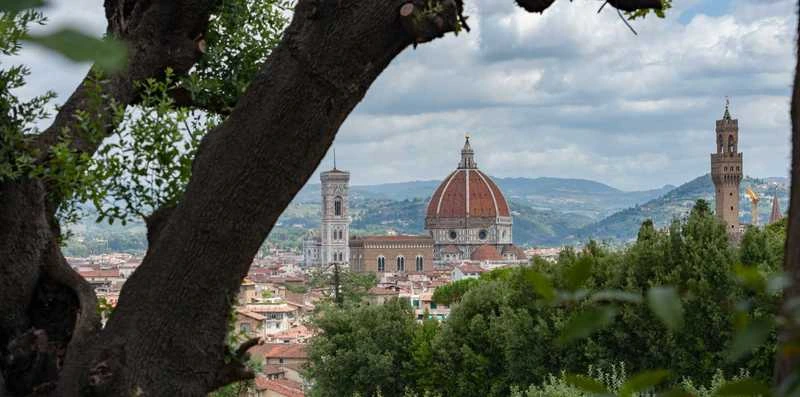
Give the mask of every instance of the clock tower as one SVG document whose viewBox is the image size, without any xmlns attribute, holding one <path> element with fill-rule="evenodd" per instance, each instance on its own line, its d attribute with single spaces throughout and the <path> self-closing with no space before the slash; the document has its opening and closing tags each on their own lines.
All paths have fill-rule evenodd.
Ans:
<svg viewBox="0 0 800 397">
<path fill-rule="evenodd" d="M 743 164 L 742 153 L 738 151 L 738 119 L 732 119 L 729 109 L 729 103 L 727 99 L 723 119 L 716 121 L 716 153 L 711 154 L 711 174 L 715 189 L 716 215 L 725 223 L 728 234 L 735 239 L 739 236 L 740 232 L 739 214 L 740 184 L 743 174 Z"/>
</svg>

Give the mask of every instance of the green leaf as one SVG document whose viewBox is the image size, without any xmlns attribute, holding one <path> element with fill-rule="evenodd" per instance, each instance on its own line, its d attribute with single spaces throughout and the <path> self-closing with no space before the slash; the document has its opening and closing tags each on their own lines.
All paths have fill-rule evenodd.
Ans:
<svg viewBox="0 0 800 397">
<path fill-rule="evenodd" d="M 660 397 L 694 397 L 692 394 L 683 389 L 679 388 L 674 388 L 658 394 L 657 396 Z"/>
<path fill-rule="evenodd" d="M 619 393 L 619 397 L 630 397 L 635 393 L 641 392 L 650 389 L 663 382 L 670 375 L 670 371 L 664 370 L 653 370 L 651 371 L 645 371 L 638 374 L 627 380 L 622 386 Z"/>
<path fill-rule="evenodd" d="M 601 382 L 583 375 L 569 374 L 565 376 L 565 382 L 571 386 L 575 387 L 581 390 L 591 393 L 605 395 L 611 394 L 605 386 Z"/>
<path fill-rule="evenodd" d="M 743 379 L 740 380 L 729 382 L 720 387 L 714 396 L 771 396 L 770 388 L 766 385 L 753 379 Z"/>
<path fill-rule="evenodd" d="M 618 290 L 602 290 L 592 295 L 590 299 L 591 302 L 608 301 L 615 301 L 629 303 L 641 303 L 643 300 L 641 295 L 629 292 Z"/>
<path fill-rule="evenodd" d="M 121 69 L 125 66 L 127 55 L 125 46 L 117 40 L 96 38 L 73 29 L 66 28 L 53 33 L 38 35 L 27 35 L 26 40 L 57 52 L 71 60 L 78 62 L 94 61 L 99 67 L 106 71 L 113 72 Z"/>
<path fill-rule="evenodd" d="M 599 330 L 608 326 L 614 319 L 617 313 L 616 308 L 606 306 L 604 307 L 595 307 L 586 309 L 570 318 L 562 330 L 558 340 L 559 344 L 566 344 L 586 337 Z"/>
<path fill-rule="evenodd" d="M 544 275 L 538 272 L 534 271 L 526 271 L 525 276 L 526 280 L 531 284 L 536 292 L 546 300 L 552 300 L 557 295 L 551 281 Z"/>
<path fill-rule="evenodd" d="M 25 9 L 42 7 L 46 4 L 44 0 L 0 0 L 0 11 L 5 12 L 17 12 L 25 10 Z"/>
<path fill-rule="evenodd" d="M 745 266 L 737 263 L 734 267 L 734 272 L 737 278 L 746 286 L 754 291 L 763 292 L 767 289 L 767 282 L 755 266 Z"/>
<path fill-rule="evenodd" d="M 763 344 L 769 336 L 770 332 L 773 327 L 773 321 L 768 318 L 761 318 L 749 322 L 745 327 L 737 331 L 735 335 L 731 346 L 729 350 L 727 359 L 730 361 L 735 361 L 750 353 L 757 347 Z"/>
<path fill-rule="evenodd" d="M 591 262 L 586 259 L 582 260 L 579 260 L 570 267 L 567 268 L 565 272 L 566 285 L 571 290 L 575 290 L 582 286 L 591 275 Z"/>
<path fill-rule="evenodd" d="M 675 331 L 683 327 L 683 318 L 684 312 L 680 298 L 674 288 L 670 287 L 654 287 L 649 290 L 647 294 L 648 305 L 653 312 L 670 330 Z"/>
</svg>

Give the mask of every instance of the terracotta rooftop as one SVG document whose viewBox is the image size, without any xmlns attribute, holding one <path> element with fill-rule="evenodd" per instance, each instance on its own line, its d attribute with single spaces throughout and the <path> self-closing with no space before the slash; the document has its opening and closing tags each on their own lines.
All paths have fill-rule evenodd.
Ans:
<svg viewBox="0 0 800 397">
<path fill-rule="evenodd" d="M 475 273 L 482 273 L 487 271 L 478 265 L 467 263 L 461 263 L 463 264 L 457 266 L 461 271 L 461 272 L 466 274 Z"/>
<path fill-rule="evenodd" d="M 303 389 L 301 384 L 287 379 L 281 379 L 271 380 L 262 375 L 257 375 L 255 381 L 256 390 L 261 391 L 267 390 L 275 392 L 276 394 L 288 397 L 304 397 Z"/>
<path fill-rule="evenodd" d="M 292 305 L 286 304 L 252 304 L 246 306 L 247 311 L 258 313 L 278 313 L 293 312 L 297 310 L 297 307 Z"/>
<path fill-rule="evenodd" d="M 527 256 L 524 251 L 520 248 L 512 244 L 504 247 L 502 252 L 504 255 L 508 253 L 511 253 L 515 255 L 518 260 L 526 260 Z"/>
<path fill-rule="evenodd" d="M 280 343 L 274 343 L 255 346 L 248 351 L 252 354 L 259 355 L 265 358 L 286 358 L 305 359 L 307 358 L 307 354 L 305 350 L 305 345 L 293 343 L 286 344 Z"/>
<path fill-rule="evenodd" d="M 82 271 L 78 273 L 85 278 L 118 278 L 122 276 L 118 270 L 92 270 L 90 271 Z"/>
<path fill-rule="evenodd" d="M 371 295 L 398 295 L 399 291 L 389 288 L 378 287 L 374 287 L 370 289 L 368 293 Z"/>
<path fill-rule="evenodd" d="M 471 259 L 477 261 L 488 261 L 503 260 L 502 256 L 500 255 L 495 247 L 488 245 L 484 244 L 477 248 L 471 255 Z"/>
<path fill-rule="evenodd" d="M 241 309 L 237 309 L 236 312 L 241 315 L 244 316 L 251 318 L 258 321 L 263 321 L 266 317 L 257 313 Z"/>
</svg>

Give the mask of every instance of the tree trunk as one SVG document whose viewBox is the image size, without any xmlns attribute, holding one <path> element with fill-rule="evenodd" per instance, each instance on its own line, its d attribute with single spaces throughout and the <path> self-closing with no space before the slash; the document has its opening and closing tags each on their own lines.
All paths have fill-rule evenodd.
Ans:
<svg viewBox="0 0 800 397">
<path fill-rule="evenodd" d="M 800 22 L 797 35 L 798 44 L 796 48 L 798 52 L 790 114 L 792 126 L 792 156 L 790 205 L 788 219 L 788 228 L 786 245 L 784 270 L 790 281 L 790 286 L 784 291 L 784 302 L 789 303 L 800 298 Z M 781 331 L 779 340 L 780 344 L 776 364 L 776 380 L 779 385 L 788 378 L 792 373 L 797 371 L 798 358 L 797 354 L 781 354 L 781 345 L 800 343 L 800 325 L 790 321 Z M 783 314 L 788 317 L 792 317 L 790 310 L 786 307 Z"/>
<path fill-rule="evenodd" d="M 227 316 L 239 285 L 257 251 L 277 219 L 319 164 L 342 122 L 366 93 L 368 87 L 395 56 L 414 41 L 403 29 L 397 14 L 403 0 L 372 2 L 359 1 L 317 2 L 308 0 L 298 2 L 292 24 L 226 122 L 204 138 L 193 167 L 193 175 L 183 199 L 170 215 L 141 265 L 126 283 L 114 314 L 93 352 L 90 367 L 96 367 L 104 357 L 118 356 L 107 382 L 95 385 L 125 395 L 140 388 L 148 395 L 202 395 L 232 380 L 217 377 L 224 372 Z"/>
</svg>

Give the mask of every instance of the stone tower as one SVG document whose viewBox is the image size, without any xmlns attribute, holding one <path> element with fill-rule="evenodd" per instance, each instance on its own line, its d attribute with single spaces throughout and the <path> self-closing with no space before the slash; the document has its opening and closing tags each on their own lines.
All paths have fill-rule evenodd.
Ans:
<svg viewBox="0 0 800 397">
<path fill-rule="evenodd" d="M 716 153 L 711 154 L 711 174 L 715 189 L 716 214 L 725 223 L 729 236 L 737 237 L 740 231 L 739 214 L 740 184 L 743 173 L 742 153 L 738 152 L 738 120 L 732 119 L 729 110 L 729 103 L 727 99 L 723 119 L 716 121 L 716 134 L 717 148 Z"/>
<path fill-rule="evenodd" d="M 349 230 L 350 220 L 348 206 L 349 172 L 338 170 L 335 165 L 332 170 L 321 173 L 322 216 L 320 234 L 320 264 L 325 265 L 333 263 L 349 263 Z"/>
</svg>

